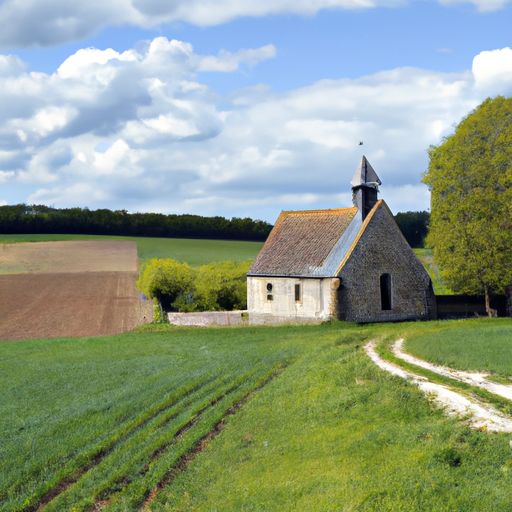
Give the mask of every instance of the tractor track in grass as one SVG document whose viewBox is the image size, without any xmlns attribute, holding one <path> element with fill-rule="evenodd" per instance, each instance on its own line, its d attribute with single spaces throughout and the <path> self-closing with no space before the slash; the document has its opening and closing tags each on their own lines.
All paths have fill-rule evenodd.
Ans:
<svg viewBox="0 0 512 512">
<path fill-rule="evenodd" d="M 180 458 L 175 466 L 166 478 L 158 483 L 150 492 L 146 498 L 142 507 L 142 512 L 150 512 L 149 507 L 159 492 L 173 481 L 179 473 L 180 473 L 201 453 L 205 450 L 211 440 L 217 436 L 224 428 L 226 418 L 235 414 L 247 401 L 251 395 L 260 390 L 281 374 L 285 369 L 285 367 L 278 370 L 268 377 L 265 381 L 255 388 L 249 391 L 236 403 L 228 409 L 220 421 L 216 423 L 212 430 L 205 436 L 198 440 L 189 453 L 185 454 Z"/>
<path fill-rule="evenodd" d="M 155 496 L 160 482 L 166 480 L 169 471 L 184 466 L 188 457 L 201 451 L 209 440 L 222 429 L 224 420 L 244 403 L 250 395 L 265 385 L 282 372 L 284 367 L 263 368 L 258 366 L 248 371 L 235 375 L 227 382 L 225 377 L 207 380 L 200 383 L 163 408 L 141 422 L 95 457 L 93 462 L 72 475 L 66 477 L 46 491 L 44 495 L 30 506 L 18 510 L 22 512 L 35 512 L 68 510 L 77 504 L 80 511 L 95 511 L 118 505 L 119 499 L 128 499 L 137 504 L 134 509 L 140 509 L 150 496 Z M 197 398 L 191 399 L 198 389 L 202 392 Z M 110 479 L 110 465 L 115 471 Z M 172 451 L 168 450 L 172 445 L 177 446 Z M 105 481 L 102 475 L 108 476 Z"/>
<path fill-rule="evenodd" d="M 73 485 L 85 474 L 99 464 L 121 444 L 125 442 L 138 432 L 142 430 L 153 420 L 172 408 L 177 406 L 189 397 L 210 383 L 215 379 L 211 378 L 192 385 L 185 388 L 181 394 L 179 391 L 166 401 L 162 403 L 149 415 L 144 417 L 128 426 L 126 430 L 119 437 L 113 438 L 102 447 L 98 447 L 96 454 L 93 450 L 89 464 L 83 466 L 72 474 L 65 477 L 50 488 L 46 490 L 36 502 L 26 507 L 19 510 L 19 512 L 40 512 L 53 500 Z M 186 406 L 190 407 L 191 403 Z"/>
<path fill-rule="evenodd" d="M 384 359 L 376 352 L 375 348 L 378 342 L 374 340 L 367 343 L 364 347 L 367 354 L 379 367 L 394 375 L 399 376 L 416 385 L 438 407 L 443 408 L 447 415 L 466 419 L 471 428 L 496 432 L 512 432 L 512 419 L 488 404 L 478 401 L 474 397 L 465 396 L 452 390 L 447 386 L 435 383 L 423 376 L 414 373 Z M 402 351 L 398 351 L 394 354 L 400 359 L 398 354 Z"/>
<path fill-rule="evenodd" d="M 107 464 L 110 457 L 117 455 L 126 451 L 130 451 L 134 446 L 127 443 L 136 436 L 145 437 L 145 433 L 149 437 L 155 436 L 155 432 L 159 432 L 175 419 L 184 414 L 195 405 L 194 401 L 185 402 L 182 407 L 166 416 L 166 411 L 170 411 L 174 406 L 179 407 L 179 403 L 169 407 L 162 411 L 145 422 L 146 430 L 142 427 L 133 432 L 122 442 L 115 445 L 93 466 L 82 472 L 79 478 L 60 493 L 62 494 L 74 485 L 79 483 L 80 478 L 87 478 L 89 472 L 96 469 L 102 464 Z M 109 487 L 119 484 L 123 487 L 127 486 L 131 483 L 131 479 L 124 474 L 122 474 L 109 483 Z M 93 506 L 90 510 L 100 510 L 96 504 L 100 502 L 109 502 L 103 498 L 108 492 L 108 488 L 101 491 L 101 499 L 96 499 Z M 211 404 L 219 400 L 216 398 L 200 411 L 192 411 L 193 419 L 189 423 L 195 423 L 196 417 L 209 408 Z M 159 451 L 162 447 L 157 448 L 159 449 L 154 450 L 150 457 Z M 155 424 L 149 425 L 150 421 L 155 421 Z M 168 445 L 173 443 L 172 439 L 171 442 L 164 444 Z M 138 450 L 138 443 L 134 449 Z M 207 388 L 202 385 L 202 389 Z"/>
</svg>

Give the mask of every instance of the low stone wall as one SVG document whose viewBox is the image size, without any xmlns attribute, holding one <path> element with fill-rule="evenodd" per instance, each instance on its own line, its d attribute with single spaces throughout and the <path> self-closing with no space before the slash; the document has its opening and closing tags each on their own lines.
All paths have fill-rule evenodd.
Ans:
<svg viewBox="0 0 512 512">
<path fill-rule="evenodd" d="M 211 311 L 209 312 L 181 313 L 168 312 L 169 323 L 178 326 L 202 327 L 217 326 L 238 326 L 248 324 L 247 311 Z"/>
</svg>

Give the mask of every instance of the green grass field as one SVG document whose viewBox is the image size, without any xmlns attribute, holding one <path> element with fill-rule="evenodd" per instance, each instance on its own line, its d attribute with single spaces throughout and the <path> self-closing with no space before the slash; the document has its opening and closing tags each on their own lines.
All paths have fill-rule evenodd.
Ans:
<svg viewBox="0 0 512 512">
<path fill-rule="evenodd" d="M 263 330 L 176 330 L 169 333 L 134 333 L 106 338 L 74 339 L 0 344 L 0 388 L 3 394 L 0 409 L 0 498 L 2 511 L 26 510 L 60 482 L 77 482 L 48 505 L 44 511 L 86 510 L 106 497 L 114 503 L 132 504 L 134 511 L 148 492 L 167 474 L 168 470 L 223 418 L 230 407 L 290 363 L 300 350 L 289 343 L 289 332 L 268 341 Z"/>
<path fill-rule="evenodd" d="M 420 260 L 429 274 L 431 278 L 434 290 L 437 295 L 449 295 L 454 293 L 445 285 L 442 280 L 439 272 L 439 268 L 435 265 L 433 260 L 432 249 L 418 248 L 413 250 Z"/>
<path fill-rule="evenodd" d="M 0 511 L 31 511 L 48 502 L 44 511 L 141 511 L 149 495 L 152 499 L 144 510 L 161 511 L 428 511 L 500 511 L 512 508 L 512 460 L 508 435 L 473 431 L 430 407 L 426 398 L 413 386 L 376 368 L 361 348 L 366 339 L 420 338 L 474 327 L 471 322 L 439 322 L 358 326 L 335 322 L 317 326 L 197 329 L 158 328 L 162 332 L 136 332 L 105 338 L 27 341 L 0 344 L 0 504 Z M 512 328 L 512 321 L 494 322 L 496 339 Z M 207 445 L 200 440 L 215 433 Z"/>
<path fill-rule="evenodd" d="M 214 262 L 230 260 L 235 261 L 243 261 L 255 258 L 263 246 L 262 242 L 186 239 L 104 236 L 88 235 L 34 235 L 0 235 L 0 243 L 13 243 L 70 240 L 89 240 L 94 239 L 103 240 L 107 239 L 136 241 L 140 260 L 145 260 L 152 258 L 172 258 L 182 262 L 186 262 L 195 267 Z"/>
<path fill-rule="evenodd" d="M 512 378 L 512 323 L 507 319 L 481 319 L 477 320 L 468 320 L 461 325 L 455 324 L 453 328 L 447 329 L 417 337 L 413 337 L 406 342 L 406 350 L 411 353 L 425 360 L 457 369 L 490 372 L 494 378 L 505 378 L 509 383 Z"/>
</svg>

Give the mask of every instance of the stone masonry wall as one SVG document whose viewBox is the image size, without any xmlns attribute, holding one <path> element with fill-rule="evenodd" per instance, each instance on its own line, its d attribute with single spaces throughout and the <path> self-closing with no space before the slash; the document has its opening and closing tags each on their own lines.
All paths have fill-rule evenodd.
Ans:
<svg viewBox="0 0 512 512">
<path fill-rule="evenodd" d="M 336 315 L 335 307 L 337 279 L 312 279 L 269 277 L 248 277 L 248 303 L 249 321 L 251 325 L 285 323 L 317 323 L 327 320 Z M 300 285 L 301 295 L 299 302 L 295 300 L 295 284 Z M 266 288 L 269 283 L 272 287 L 271 292 Z"/>
<path fill-rule="evenodd" d="M 169 323 L 177 326 L 203 327 L 216 326 L 236 326 L 245 325 L 245 319 L 243 315 L 244 311 L 208 311 L 206 312 L 180 313 L 171 312 L 168 314 Z"/>
<path fill-rule="evenodd" d="M 355 249 L 339 273 L 341 284 L 338 293 L 338 319 L 357 322 L 378 322 L 419 319 L 425 319 L 435 315 L 435 299 L 430 283 L 430 277 L 419 260 L 405 240 L 386 205 L 382 203 L 373 214 Z M 382 310 L 381 303 L 380 276 L 387 273 L 391 276 L 391 310 Z"/>
</svg>

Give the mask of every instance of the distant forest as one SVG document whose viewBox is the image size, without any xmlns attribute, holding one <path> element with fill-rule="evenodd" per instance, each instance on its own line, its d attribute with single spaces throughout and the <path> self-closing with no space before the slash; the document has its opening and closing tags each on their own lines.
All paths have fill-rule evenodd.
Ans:
<svg viewBox="0 0 512 512">
<path fill-rule="evenodd" d="M 265 241 L 273 226 L 265 221 L 234 217 L 230 220 L 223 217 L 206 217 L 185 214 L 181 215 L 172 214 L 168 215 L 153 213 L 129 213 L 125 210 L 112 211 L 107 209 L 90 210 L 86 208 L 78 208 L 59 209 L 41 205 L 18 204 L 11 206 L 0 206 L 0 234 L 82 234 L 182 238 L 192 238 L 261 241 Z M 424 210 L 423 212 L 408 212 L 395 214 L 395 219 L 408 242 L 414 248 L 423 247 L 428 225 L 430 214 Z"/>
<path fill-rule="evenodd" d="M 428 227 L 430 219 L 430 213 L 426 211 L 414 212 L 407 212 L 397 213 L 394 217 L 398 225 L 407 241 L 412 248 L 423 248 L 425 243 L 425 239 L 428 231 Z"/>
<path fill-rule="evenodd" d="M 39 205 L 18 204 L 13 206 L 0 206 L 0 234 L 84 234 L 176 238 L 192 238 L 261 241 L 265 241 L 273 226 L 267 222 L 245 218 L 233 218 L 229 220 L 223 217 L 204 217 L 196 215 L 167 215 L 156 213 L 129 213 L 125 210 L 112 211 L 107 209 L 90 210 L 86 208 L 76 208 L 60 209 Z"/>
</svg>

